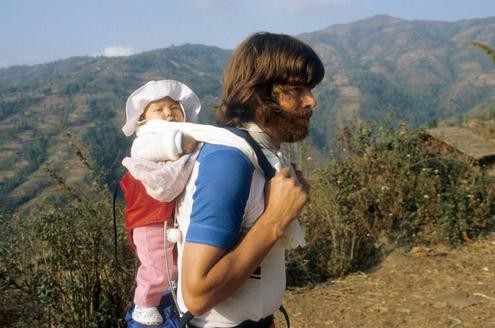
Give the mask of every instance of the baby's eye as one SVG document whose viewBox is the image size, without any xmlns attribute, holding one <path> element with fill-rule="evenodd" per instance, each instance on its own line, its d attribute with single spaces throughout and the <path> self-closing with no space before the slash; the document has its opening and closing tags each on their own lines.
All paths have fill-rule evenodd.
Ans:
<svg viewBox="0 0 495 328">
<path fill-rule="evenodd" d="M 161 112 L 162 110 L 162 108 L 156 108 L 152 111 L 157 112 Z"/>
</svg>

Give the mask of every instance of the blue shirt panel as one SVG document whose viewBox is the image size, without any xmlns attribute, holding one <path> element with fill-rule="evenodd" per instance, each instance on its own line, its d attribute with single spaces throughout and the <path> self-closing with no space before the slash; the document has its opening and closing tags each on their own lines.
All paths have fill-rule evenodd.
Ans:
<svg viewBox="0 0 495 328">
<path fill-rule="evenodd" d="M 186 242 L 205 244 L 227 250 L 231 249 L 238 241 L 240 228 L 250 191 L 254 167 L 251 162 L 239 149 L 223 145 L 205 144 L 198 158 L 199 170 L 197 178 L 195 182 L 196 188 L 194 195 L 189 227 L 186 236 Z"/>
</svg>

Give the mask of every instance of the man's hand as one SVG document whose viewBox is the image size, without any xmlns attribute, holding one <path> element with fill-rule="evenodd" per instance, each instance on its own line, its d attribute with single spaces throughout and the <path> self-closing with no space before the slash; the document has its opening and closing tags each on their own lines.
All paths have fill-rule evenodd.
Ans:
<svg viewBox="0 0 495 328">
<path fill-rule="evenodd" d="M 260 218 L 261 223 L 268 225 L 272 228 L 277 238 L 280 238 L 284 233 L 288 225 L 298 216 L 308 199 L 308 191 L 309 186 L 304 182 L 300 183 L 294 178 L 290 176 L 290 169 L 287 167 L 282 169 L 265 185 L 265 213 Z"/>
</svg>

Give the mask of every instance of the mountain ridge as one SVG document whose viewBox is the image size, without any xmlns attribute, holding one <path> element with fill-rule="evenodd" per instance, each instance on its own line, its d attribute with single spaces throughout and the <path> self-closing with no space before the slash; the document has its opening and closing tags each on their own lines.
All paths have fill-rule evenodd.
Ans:
<svg viewBox="0 0 495 328">
<path fill-rule="evenodd" d="M 211 112 L 220 95 L 222 71 L 231 51 L 212 46 L 193 44 L 185 44 L 144 52 L 126 57 L 101 57 L 79 56 L 31 66 L 16 66 L 0 69 L 0 137 L 5 141 L 0 146 L 0 200 L 7 207 L 15 208 L 39 198 L 52 199 L 56 187 L 46 173 L 47 165 L 64 178 L 81 186 L 87 183 L 88 172 L 76 168 L 79 164 L 63 131 L 67 130 L 79 140 L 98 169 L 110 172 L 109 183 L 119 174 L 119 158 L 126 152 L 130 142 L 119 132 L 125 117 L 123 109 L 127 96 L 139 86 L 152 79 L 178 79 L 190 85 L 198 94 L 203 104 L 201 122 L 213 123 Z M 495 99 L 495 72 L 492 65 L 483 54 L 465 43 L 474 39 L 491 45 L 495 44 L 495 17 L 447 22 L 416 20 L 411 21 L 384 15 L 377 15 L 351 23 L 333 25 L 319 31 L 302 34 L 298 37 L 312 46 L 322 58 L 327 72 L 323 82 L 314 90 L 320 101 L 310 128 L 311 142 L 325 154 L 334 146 L 335 135 L 349 122 L 367 120 L 383 121 L 393 112 L 397 121 L 406 120 L 415 128 L 448 117 L 462 115 Z"/>
</svg>

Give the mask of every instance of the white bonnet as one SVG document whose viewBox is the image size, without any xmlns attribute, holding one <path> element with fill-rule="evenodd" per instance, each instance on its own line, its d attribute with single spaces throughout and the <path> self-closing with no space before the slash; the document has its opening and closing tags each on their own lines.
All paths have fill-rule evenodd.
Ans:
<svg viewBox="0 0 495 328">
<path fill-rule="evenodd" d="M 197 122 L 201 106 L 199 99 L 195 93 L 185 84 L 175 80 L 160 80 L 158 81 L 150 81 L 133 92 L 128 98 L 126 104 L 126 122 L 122 129 L 123 133 L 127 136 L 131 136 L 135 131 L 138 125 L 139 118 L 144 111 L 146 107 L 150 102 L 161 99 L 167 96 L 180 103 L 184 113 L 186 122 Z"/>
</svg>

